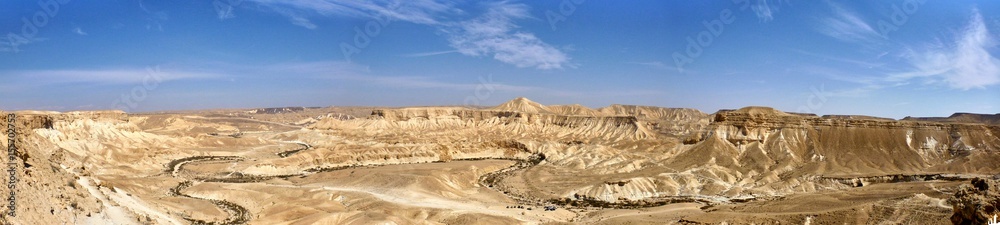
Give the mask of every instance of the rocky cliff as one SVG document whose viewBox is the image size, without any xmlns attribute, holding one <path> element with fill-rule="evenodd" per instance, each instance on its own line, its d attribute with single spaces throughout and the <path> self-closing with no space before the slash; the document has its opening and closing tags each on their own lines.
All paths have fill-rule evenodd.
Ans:
<svg viewBox="0 0 1000 225">
<path fill-rule="evenodd" d="M 7 118 L 9 114 L 14 114 L 17 122 L 26 129 L 51 128 L 54 121 L 71 121 L 85 119 L 100 121 L 128 121 L 128 116 L 125 112 L 118 110 L 113 110 L 109 111 L 75 111 L 62 113 L 49 111 L 22 111 L 4 112 L 0 113 L 0 118 L 6 127 Z"/>
<path fill-rule="evenodd" d="M 616 115 L 614 114 L 608 114 L 577 104 L 571 105 L 556 105 L 548 106 L 548 109 L 554 113 L 562 115 L 568 115 L 589 116 L 603 116 Z"/>
<path fill-rule="evenodd" d="M 552 113 L 552 111 L 546 106 L 523 97 L 519 97 L 512 100 L 499 105 L 490 109 L 497 111 L 505 111 L 520 112 L 536 114 L 543 113 Z"/>
<path fill-rule="evenodd" d="M 642 121 L 659 134 L 675 137 L 682 137 L 687 136 L 701 132 L 709 123 L 710 119 L 709 115 L 695 109 L 677 108 L 666 108 L 650 106 L 620 105 L 616 104 L 597 110 L 605 115 L 633 116 Z"/>
<path fill-rule="evenodd" d="M 993 165 L 1000 160 L 994 153 L 1000 149 L 1000 137 L 995 126 L 982 124 L 915 121 L 898 121 L 887 119 L 860 117 L 822 117 L 795 115 L 763 107 L 749 107 L 741 109 L 716 113 L 708 132 L 704 136 L 706 141 L 709 137 L 717 137 L 740 150 L 730 157 L 738 158 L 742 166 L 767 171 L 771 169 L 769 165 L 792 165 L 804 168 L 796 173 L 826 174 L 831 173 L 906 173 L 951 172 L 957 173 L 974 172 L 984 173 L 998 171 Z"/>
<path fill-rule="evenodd" d="M 92 180 L 81 177 L 98 172 L 88 162 L 100 165 L 110 165 L 105 157 L 107 152 L 101 143 L 114 142 L 103 138 L 114 132 L 126 132 L 136 128 L 126 128 L 127 115 L 121 111 L 68 112 L 66 113 L 35 111 L 0 112 L 0 125 L 5 131 L 1 142 L 4 148 L 3 159 L 8 159 L 6 148 L 11 144 L 7 135 L 9 114 L 13 114 L 14 144 L 17 148 L 17 163 L 13 165 L 15 182 L 10 183 L 10 176 L 3 176 L 0 180 L 6 187 L 1 191 L 3 199 L 16 198 L 17 216 L 12 218 L 6 216 L 8 207 L 4 207 L 0 220 L 16 224 L 35 224 L 41 221 L 48 223 L 96 223 L 107 212 L 106 207 L 95 193 Z M 115 162 L 128 165 L 132 160 Z M 62 142 L 50 138 L 61 136 Z M 63 131 L 71 135 L 60 135 Z"/>
<path fill-rule="evenodd" d="M 962 185 L 959 189 L 947 202 L 953 206 L 953 213 L 950 219 L 955 224 L 989 224 L 991 220 L 996 221 L 996 216 L 1000 211 L 1000 184 L 997 180 L 983 179 L 977 178 L 970 181 L 970 183 Z"/>
<path fill-rule="evenodd" d="M 697 139 L 663 152 L 664 159 L 654 164 L 668 168 L 654 176 L 640 176 L 591 184 L 568 191 L 566 195 L 576 194 L 608 202 L 683 196 L 720 200 L 779 195 L 796 192 L 845 188 L 878 183 L 918 180 L 953 179 L 943 174 L 966 174 L 970 176 L 986 176 L 1000 172 L 1000 139 L 997 127 L 983 124 L 918 121 L 906 121 L 860 116 L 824 116 L 786 113 L 766 107 L 747 107 L 736 110 L 723 110 L 713 114 L 710 124 L 697 134 Z M 649 167 L 637 166 L 628 171 L 656 170 Z M 592 172 L 600 169 L 586 168 Z"/>
<path fill-rule="evenodd" d="M 317 123 L 313 128 L 325 129 L 344 128 L 343 123 L 354 123 L 359 127 L 374 129 L 427 129 L 476 128 L 508 133 L 512 136 L 522 136 L 528 134 L 544 134 L 562 137 L 567 136 L 582 138 L 601 137 L 611 140 L 628 139 L 632 140 L 652 138 L 655 134 L 647 129 L 644 123 L 634 116 L 627 115 L 609 116 L 567 115 L 552 113 L 548 107 L 520 98 L 494 108 L 482 110 L 457 107 L 431 107 L 373 110 L 372 114 L 367 120 L 359 121 L 342 121 L 335 119 L 325 119 Z"/>
</svg>

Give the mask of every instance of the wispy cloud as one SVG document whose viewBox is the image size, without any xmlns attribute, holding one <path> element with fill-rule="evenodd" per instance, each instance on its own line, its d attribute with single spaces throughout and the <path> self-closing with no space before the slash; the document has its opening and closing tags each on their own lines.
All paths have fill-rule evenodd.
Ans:
<svg viewBox="0 0 1000 225">
<path fill-rule="evenodd" d="M 152 82 L 159 83 L 164 82 L 184 80 L 212 79 L 225 77 L 225 74 L 199 70 L 167 69 L 121 67 L 123 68 L 99 69 L 67 69 L 45 70 L 12 70 L 0 71 L 0 77 L 4 77 L 10 83 L 0 83 L 0 93 L 9 93 L 28 92 L 42 88 L 50 88 L 59 85 L 86 85 L 98 88 L 104 88 L 113 85 L 141 85 Z"/>
<path fill-rule="evenodd" d="M 764 22 L 773 20 L 773 14 L 770 7 L 767 3 L 767 0 L 758 0 L 757 4 L 752 5 L 752 9 L 761 21 L 766 21 Z"/>
<path fill-rule="evenodd" d="M 954 43 L 935 47 L 922 51 L 910 51 L 908 55 L 909 64 L 913 67 L 911 71 L 893 74 L 888 79 L 895 81 L 903 81 L 916 78 L 921 78 L 928 84 L 943 83 L 952 88 L 964 90 L 975 88 L 983 88 L 993 85 L 1000 84 L 1000 60 L 990 54 L 989 49 L 996 47 L 996 42 L 988 30 L 978 10 L 974 10 L 968 25 L 958 33 Z"/>
<path fill-rule="evenodd" d="M 356 63 L 344 61 L 318 61 L 316 62 L 308 62 L 286 63 L 258 66 L 243 66 L 236 71 L 255 71 L 268 74 L 279 73 L 288 74 L 296 77 L 300 77 L 316 79 L 331 79 L 357 81 L 385 86 L 401 88 L 425 88 L 459 90 L 474 90 L 480 83 L 454 83 L 439 81 L 423 76 L 388 76 L 378 75 L 372 72 L 368 66 L 361 65 Z M 532 87 L 498 84 L 494 84 L 499 90 L 516 91 L 524 91 L 535 90 L 538 88 Z M 232 68 L 236 65 L 226 66 Z"/>
<path fill-rule="evenodd" d="M 451 8 L 450 3 L 433 0 L 389 0 L 367 1 L 343 0 L 249 0 L 289 17 L 293 24 L 315 30 L 315 25 L 307 18 L 311 16 L 333 16 L 376 19 L 385 20 L 404 21 L 419 24 L 432 25 L 440 23 L 435 15 L 448 12 L 461 12 Z"/>
<path fill-rule="evenodd" d="M 327 79 L 357 82 L 394 88 L 419 89 L 430 89 L 474 92 L 482 87 L 484 80 L 489 88 L 498 92 L 506 92 L 520 95 L 531 94 L 565 97 L 579 97 L 599 95 L 604 96 L 645 96 L 663 93 L 659 91 L 645 90 L 613 91 L 595 93 L 591 91 L 583 92 L 562 90 L 544 87 L 507 84 L 503 82 L 494 80 L 492 75 L 483 76 L 476 79 L 470 79 L 466 82 L 444 81 L 427 76 L 410 75 L 406 76 L 387 76 L 372 71 L 368 66 L 346 61 L 317 61 L 315 62 L 305 62 L 285 63 L 266 65 L 234 65 L 230 64 L 213 66 L 245 75 L 253 75 L 257 73 L 264 75 L 280 73 L 290 77 L 313 79 Z"/>
<path fill-rule="evenodd" d="M 309 20 L 301 16 L 290 16 L 290 18 L 291 22 L 295 25 L 304 27 L 308 29 L 316 29 L 318 26 L 313 23 Z"/>
<path fill-rule="evenodd" d="M 856 42 L 876 42 L 882 38 L 877 31 L 857 14 L 833 2 L 828 2 L 832 9 L 835 15 L 831 17 L 824 19 L 818 31 L 826 35 L 843 41 Z"/>
<path fill-rule="evenodd" d="M 75 27 L 73 30 L 73 32 L 79 35 L 88 35 L 87 33 L 83 31 L 80 27 Z"/>
<path fill-rule="evenodd" d="M 288 1 L 268 0 L 250 0 L 289 18 L 293 24 L 310 29 L 318 28 L 309 18 L 314 16 L 368 18 L 384 23 L 399 21 L 432 26 L 443 33 L 454 51 L 410 55 L 414 57 L 428 56 L 456 52 L 469 56 L 484 56 L 522 68 L 529 67 L 540 69 L 560 69 L 569 66 L 570 57 L 562 51 L 543 41 L 532 33 L 522 30 L 516 25 L 515 20 L 531 18 L 528 5 L 503 1 L 483 4 L 486 8 L 485 13 L 465 20 L 455 17 L 466 17 L 467 13 L 456 8 L 452 2 L 433 0 L 392 0 L 370 1 L 336 0 L 292 0 Z"/>
<path fill-rule="evenodd" d="M 606 91 L 596 92 L 595 94 L 598 96 L 621 97 L 634 97 L 647 96 L 645 97 L 652 96 L 661 96 L 666 94 L 666 92 L 658 90 L 623 90 L 619 91 Z M 586 94 L 581 96 L 587 96 Z"/>
<path fill-rule="evenodd" d="M 656 69 L 669 70 L 677 70 L 677 68 L 666 64 L 660 61 L 651 61 L 649 62 L 626 62 L 629 64 L 639 65 L 648 67 Z"/>
<path fill-rule="evenodd" d="M 974 10 L 967 25 L 955 33 L 951 43 L 938 40 L 932 44 L 919 47 L 904 45 L 904 52 L 893 57 L 903 62 L 902 64 L 890 64 L 874 63 L 879 60 L 868 61 L 826 56 L 809 52 L 796 50 L 800 53 L 855 65 L 855 70 L 847 71 L 825 66 L 817 66 L 805 67 L 801 72 L 821 75 L 829 79 L 856 84 L 856 87 L 833 91 L 829 95 L 841 97 L 864 97 L 877 90 L 916 84 L 924 88 L 932 88 L 943 87 L 960 90 L 967 90 L 1000 84 L 1000 60 L 989 53 L 998 44 L 989 31 L 979 10 Z M 883 52 L 875 58 L 881 58 L 889 53 Z"/>
<path fill-rule="evenodd" d="M 146 20 L 149 21 L 146 25 L 146 30 L 151 30 L 164 31 L 163 27 L 163 23 L 168 20 L 169 20 L 169 16 L 166 12 L 162 11 L 158 11 L 152 10 L 144 4 L 144 0 L 139 0 L 139 7 L 146 15 Z"/>
<path fill-rule="evenodd" d="M 807 51 L 799 49 L 792 49 L 792 51 L 805 55 L 810 56 L 816 57 L 823 60 L 833 61 L 847 64 L 861 68 L 876 68 L 885 66 L 886 64 L 882 62 L 878 62 L 873 60 L 862 60 L 845 57 L 829 55 Z M 888 53 L 879 53 L 875 58 L 879 58 L 883 56 Z"/>
<path fill-rule="evenodd" d="M 0 52 L 20 52 L 21 50 L 18 46 L 47 40 L 47 38 L 41 38 L 36 36 L 32 37 L 25 37 L 17 35 L 8 35 L 6 36 L 0 36 Z"/>
<path fill-rule="evenodd" d="M 468 21 L 459 22 L 455 28 L 446 30 L 449 36 L 450 45 L 463 54 L 473 56 L 492 56 L 497 60 L 520 67 L 534 67 L 540 69 L 560 69 L 568 65 L 569 57 L 561 51 L 542 41 L 531 33 L 515 30 L 519 27 L 512 21 L 516 19 L 529 18 L 528 7 L 523 4 L 514 4 L 505 2 L 489 4 L 488 12 L 483 15 Z"/>
<path fill-rule="evenodd" d="M 415 53 L 402 55 L 405 57 L 423 57 L 439 55 L 452 53 L 456 53 L 459 51 L 455 50 L 450 50 L 446 51 L 439 51 L 431 52 Z"/>
<path fill-rule="evenodd" d="M 152 76 L 160 82 L 165 81 L 188 79 L 197 79 L 221 77 L 223 75 L 206 72 L 182 71 L 168 71 L 152 72 L 146 69 L 135 69 L 124 68 L 120 69 L 71 70 L 28 70 L 0 71 L 0 75 L 25 80 L 25 83 L 45 84 L 60 83 L 85 83 L 108 84 L 141 84 L 147 77 Z"/>
<path fill-rule="evenodd" d="M 225 5 L 224 7 L 220 7 L 216 8 L 217 12 L 217 15 L 218 19 L 223 20 L 234 18 L 235 18 L 234 7 L 231 5 Z"/>
<path fill-rule="evenodd" d="M 774 19 L 774 14 L 780 11 L 780 6 L 788 2 L 788 0 L 756 0 L 755 4 L 751 5 L 751 8 L 759 19 L 763 22 L 768 22 Z"/>
</svg>

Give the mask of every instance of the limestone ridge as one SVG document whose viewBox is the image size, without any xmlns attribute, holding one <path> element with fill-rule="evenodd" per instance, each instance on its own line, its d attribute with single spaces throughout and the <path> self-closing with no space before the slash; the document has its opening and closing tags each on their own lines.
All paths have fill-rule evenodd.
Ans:
<svg viewBox="0 0 1000 225">
<path fill-rule="evenodd" d="M 547 133 L 561 135 L 592 136 L 608 137 L 612 139 L 644 139 L 653 137 L 655 133 L 650 130 L 633 115 L 602 115 L 596 111 L 582 106 L 556 106 L 554 110 L 549 107 L 521 97 L 488 109 L 473 109 L 458 107 L 424 107 L 380 110 L 373 110 L 372 114 L 368 119 L 373 120 L 362 126 L 371 128 L 375 127 L 408 129 L 419 128 L 441 129 L 451 126 L 466 127 L 471 126 L 494 129 L 506 129 L 513 132 L 524 131 Z M 319 122 L 317 128 L 333 128 L 338 121 Z M 563 111 L 575 111 L 581 114 L 569 114 L 555 113 Z"/>
<path fill-rule="evenodd" d="M 720 139 L 739 150 L 729 155 L 716 157 L 737 157 L 738 164 L 750 165 L 754 162 L 775 162 L 771 165 L 816 165 L 815 168 L 846 168 L 838 171 L 849 171 L 883 173 L 923 173 L 931 171 L 944 172 L 972 172 L 985 170 L 996 171 L 990 164 L 996 160 L 996 156 L 987 152 L 1000 150 L 1000 135 L 996 126 L 981 124 L 916 121 L 909 120 L 899 121 L 889 119 L 859 116 L 826 116 L 822 117 L 791 114 L 765 107 L 747 107 L 737 110 L 723 110 L 716 113 L 709 128 L 701 137 L 701 142 Z M 772 169 L 769 165 L 756 163 L 762 172 Z M 974 158 L 969 155 L 979 155 L 983 158 Z"/>
<path fill-rule="evenodd" d="M 609 115 L 618 115 L 633 116 L 644 122 L 649 127 L 661 135 L 676 137 L 681 137 L 702 132 L 710 121 L 710 116 L 696 109 L 680 108 L 667 108 L 651 106 L 621 105 L 614 104 L 610 106 L 598 109 L 599 112 Z"/>
<path fill-rule="evenodd" d="M 17 123 L 19 129 L 27 130 L 43 128 L 51 129 L 54 122 L 59 121 L 91 120 L 96 121 L 114 121 L 121 122 L 128 121 L 128 115 L 124 111 L 116 110 L 110 110 L 108 111 L 74 111 L 62 113 L 49 111 L 16 111 L 0 113 L 0 120 L 6 129 L 7 118 L 9 113 L 15 114 L 15 123 Z"/>
<path fill-rule="evenodd" d="M 991 115 L 989 114 L 961 113 L 955 113 L 948 117 L 907 117 L 902 120 L 907 121 L 923 121 L 946 122 L 951 122 L 974 123 L 980 123 L 996 125 L 1000 125 L 1000 113 Z"/>
<path fill-rule="evenodd" d="M 571 105 L 552 105 L 547 107 L 552 111 L 557 114 L 564 115 L 569 115 L 590 116 L 602 116 L 615 115 L 613 114 L 606 114 L 602 112 L 592 109 L 586 107 L 578 104 Z"/>
<path fill-rule="evenodd" d="M 585 195 L 602 201 L 615 202 L 622 198 L 635 200 L 659 196 L 692 196 L 732 198 L 781 195 L 803 190 L 807 191 L 854 186 L 837 177 L 872 176 L 929 176 L 954 173 L 991 174 L 999 172 L 1000 155 L 995 153 L 1000 147 L 1000 128 L 983 124 L 922 121 L 902 121 L 864 116 L 822 116 L 783 112 L 772 108 L 755 106 L 732 110 L 722 110 L 710 115 L 691 109 L 676 109 L 645 106 L 614 105 L 596 110 L 600 115 L 591 115 L 581 106 L 545 106 L 526 99 L 517 99 L 486 110 L 458 107 L 426 107 L 374 110 L 368 119 L 321 121 L 311 128 L 347 133 L 360 131 L 371 135 L 399 134 L 408 138 L 414 135 L 437 135 L 457 138 L 458 143 L 475 143 L 510 142 L 523 144 L 529 152 L 544 152 L 546 162 L 565 167 L 569 170 L 611 174 L 643 170 L 660 170 L 657 176 L 615 180 L 617 189 L 607 189 L 605 184 L 583 184 L 558 192 L 560 196 Z M 475 148 L 463 148 L 466 156 L 451 155 L 443 158 L 500 157 L 491 153 L 477 153 Z M 879 181 L 860 179 L 861 183 Z"/>
<path fill-rule="evenodd" d="M 536 114 L 545 113 L 552 113 L 552 111 L 547 107 L 539 103 L 535 102 L 523 97 L 519 97 L 512 100 L 499 105 L 490 109 L 496 111 L 504 111 L 519 112 Z"/>
</svg>

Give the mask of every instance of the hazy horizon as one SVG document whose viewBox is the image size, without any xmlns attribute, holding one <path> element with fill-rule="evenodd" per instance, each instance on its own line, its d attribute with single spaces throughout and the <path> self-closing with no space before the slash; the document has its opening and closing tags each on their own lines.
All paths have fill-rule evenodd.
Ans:
<svg viewBox="0 0 1000 225">
<path fill-rule="evenodd" d="M 579 104 L 593 108 L 619 104 L 698 109 L 706 113 L 749 106 L 766 106 L 789 112 L 866 115 L 899 119 L 907 116 L 946 117 L 957 112 L 992 114 L 1000 113 L 1000 48 L 996 47 L 1000 31 L 1000 3 L 988 1 L 936 2 L 905 1 L 879 2 L 720 1 L 710 2 L 639 2 L 628 4 L 598 1 L 499 1 L 477 2 L 439 0 L 391 1 L 301 0 L 297 1 L 231 0 L 167 2 L 133 1 L 87 3 L 74 1 L 43 0 L 7 2 L 0 9 L 0 80 L 0 111 L 37 110 L 67 111 L 113 109 L 138 112 L 231 108 L 358 106 L 383 106 L 390 107 L 456 105 L 493 106 L 521 96 L 546 105 Z"/>
</svg>

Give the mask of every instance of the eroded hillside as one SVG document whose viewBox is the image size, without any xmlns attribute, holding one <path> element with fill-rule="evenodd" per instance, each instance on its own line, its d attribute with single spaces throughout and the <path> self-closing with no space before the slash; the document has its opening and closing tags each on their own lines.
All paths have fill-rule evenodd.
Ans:
<svg viewBox="0 0 1000 225">
<path fill-rule="evenodd" d="M 857 223 L 844 218 L 929 224 L 949 222 L 952 210 L 946 201 L 964 181 L 976 177 L 992 179 L 1000 164 L 1000 128 L 993 124 L 967 120 L 897 120 L 860 116 L 821 116 L 787 113 L 765 107 L 749 107 L 706 114 L 699 110 L 621 105 L 592 109 L 579 105 L 545 105 L 521 97 L 492 108 L 438 107 L 394 108 L 280 108 L 130 115 L 117 111 L 95 112 L 15 112 L 16 144 L 20 149 L 17 179 L 18 216 L 0 216 L 5 223 L 34 225 L 38 220 L 59 223 L 171 224 L 210 223 L 228 224 L 357 223 L 436 224 L 641 223 L 797 223 L 810 222 Z"/>
</svg>

